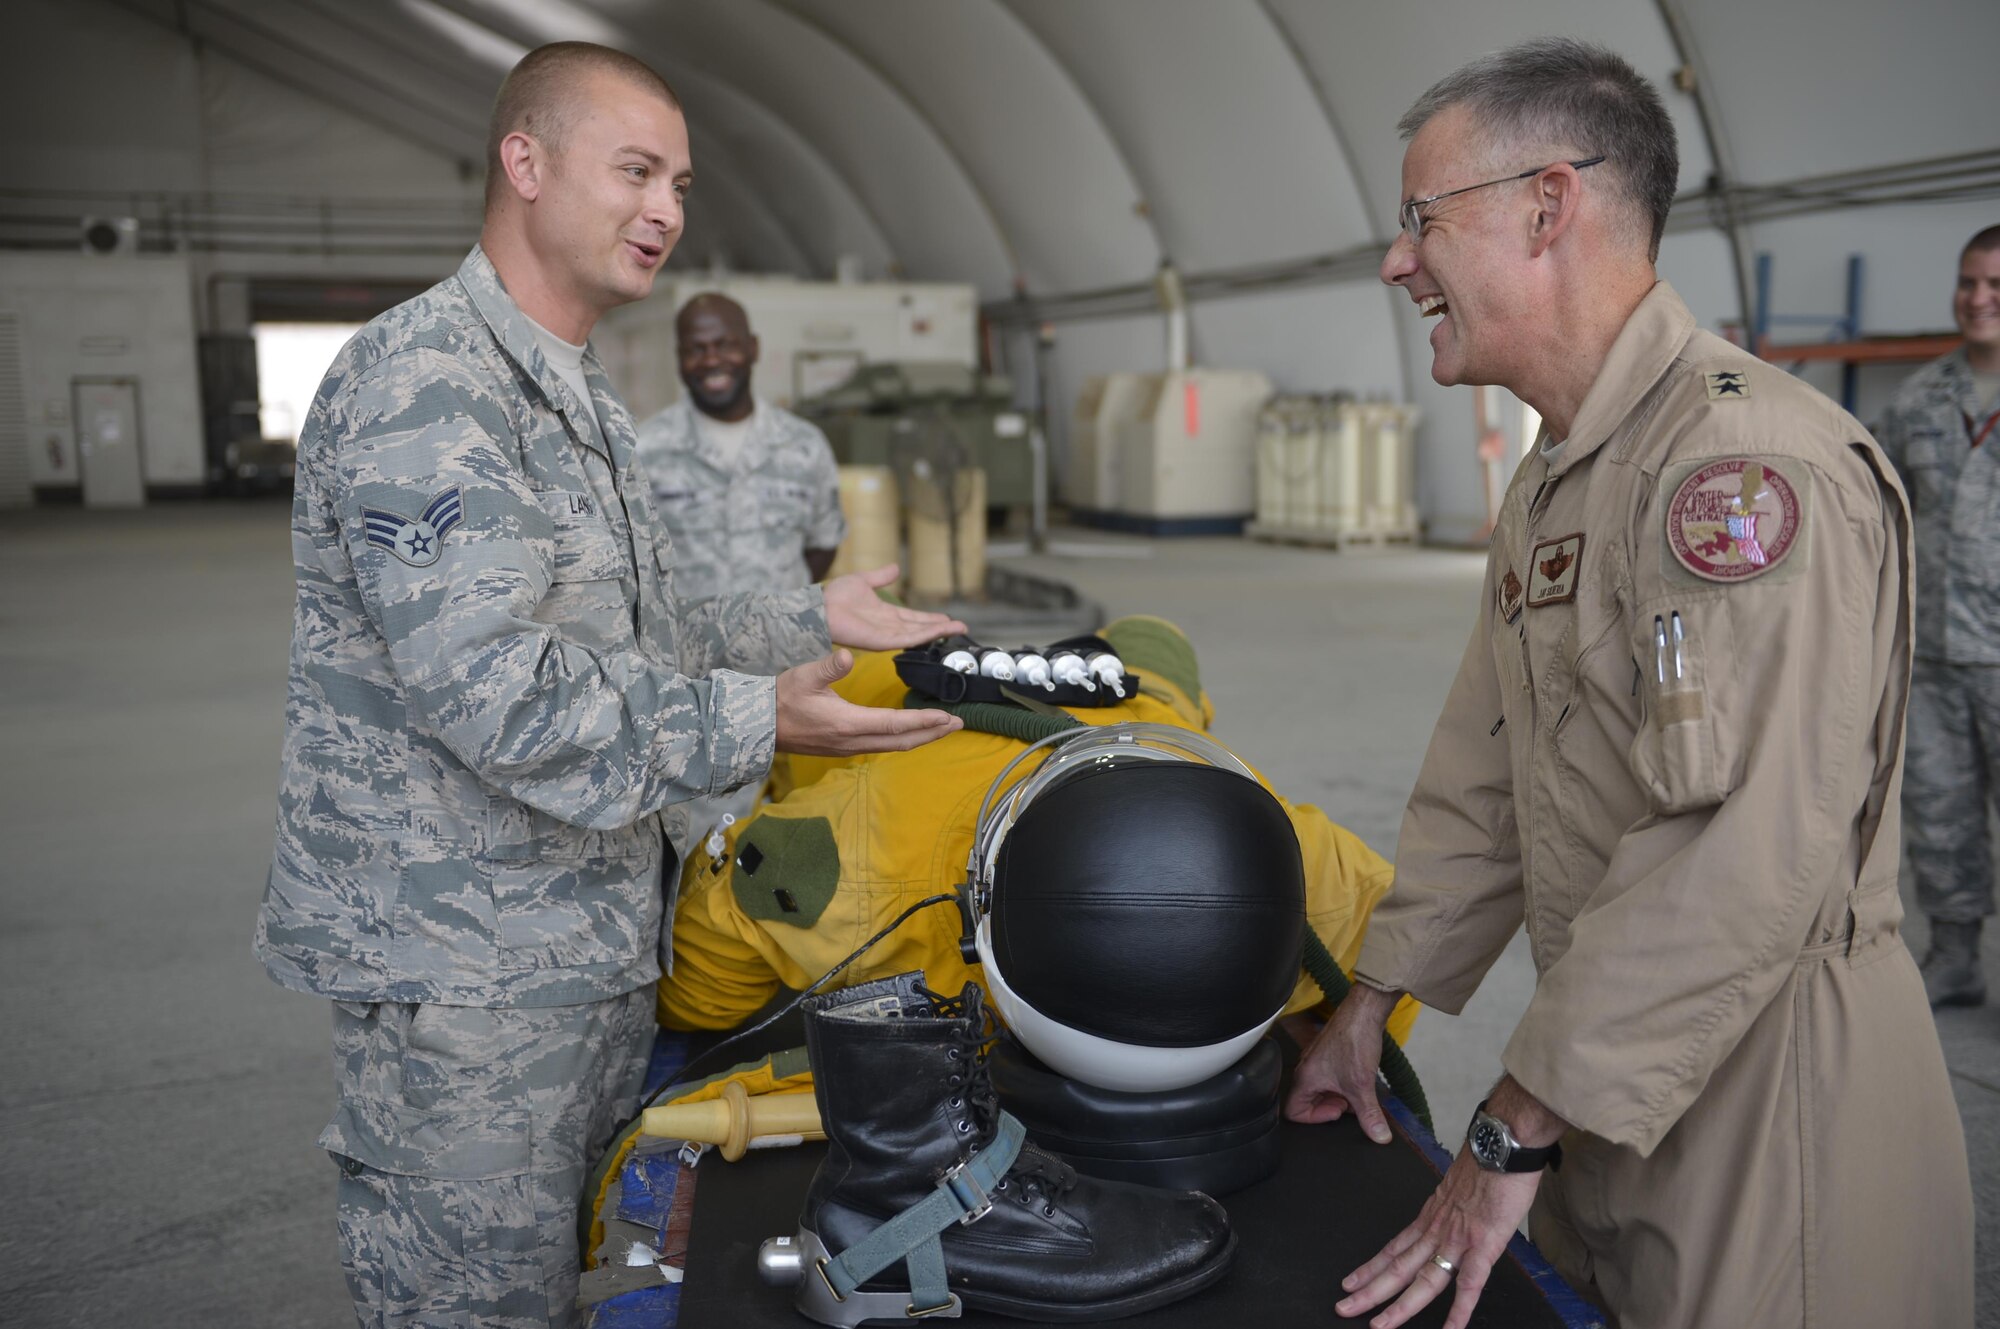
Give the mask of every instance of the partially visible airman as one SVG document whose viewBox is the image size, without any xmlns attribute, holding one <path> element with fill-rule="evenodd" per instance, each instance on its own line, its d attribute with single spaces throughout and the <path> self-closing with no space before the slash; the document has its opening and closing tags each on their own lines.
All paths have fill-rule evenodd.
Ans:
<svg viewBox="0 0 2000 1329">
<path fill-rule="evenodd" d="M 1930 919 L 1931 945 L 1921 967 L 1932 1006 L 1983 1004 L 1987 992 L 1977 948 L 1984 918 L 1995 911 L 1993 850 L 1988 831 L 1989 806 L 2000 797 L 2000 439 L 1994 436 L 2000 417 L 2000 225 L 1975 234 L 1961 253 L 1952 309 L 1965 345 L 1914 373 L 1898 393 L 1881 424 L 1881 442 L 1903 478 L 1913 511 L 1916 552 L 1916 657 L 1910 708 L 1904 797 L 1909 854 L 1920 907 Z"/>
</svg>

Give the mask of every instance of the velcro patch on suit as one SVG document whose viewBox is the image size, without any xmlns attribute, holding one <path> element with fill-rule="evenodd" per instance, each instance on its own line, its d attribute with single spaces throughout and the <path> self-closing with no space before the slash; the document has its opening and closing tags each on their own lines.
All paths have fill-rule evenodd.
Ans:
<svg viewBox="0 0 2000 1329">
<path fill-rule="evenodd" d="M 387 510 L 363 508 L 365 542 L 387 550 L 400 560 L 414 567 L 428 567 L 439 560 L 443 538 L 464 518 L 461 488 L 452 486 L 430 499 L 419 517 L 409 518 Z"/>
<path fill-rule="evenodd" d="M 1529 577 L 1525 602 L 1528 607 L 1539 607 L 1571 601 L 1575 597 L 1580 573 L 1584 534 L 1574 533 L 1536 545 L 1530 558 Z"/>
<path fill-rule="evenodd" d="M 1713 371 L 1703 374 L 1709 400 L 1748 399 L 1751 395 L 1751 386 L 1746 371 Z"/>
<path fill-rule="evenodd" d="M 1656 703 L 1655 718 L 1659 727 L 1664 728 L 1677 724 L 1699 721 L 1705 713 L 1704 694 L 1698 690 L 1663 694 Z"/>
<path fill-rule="evenodd" d="M 787 818 L 766 814 L 753 818 L 738 838 L 731 888 L 740 908 L 751 918 L 809 928 L 815 925 L 838 889 L 840 870 L 838 849 L 831 823 L 825 817 Z"/>
<path fill-rule="evenodd" d="M 1693 583 L 1730 584 L 1761 578 L 1785 568 L 1788 575 L 1804 566 L 1808 486 L 1794 481 L 1773 458 L 1731 457 L 1708 459 L 1671 466 L 1662 476 L 1661 493 L 1665 495 L 1664 536 L 1672 564 L 1663 561 L 1663 570 L 1681 573 Z"/>
</svg>

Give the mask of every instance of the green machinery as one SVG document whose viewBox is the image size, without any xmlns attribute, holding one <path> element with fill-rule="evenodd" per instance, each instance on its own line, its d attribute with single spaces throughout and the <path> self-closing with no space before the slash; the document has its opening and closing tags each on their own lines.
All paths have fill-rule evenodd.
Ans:
<svg viewBox="0 0 2000 1329">
<path fill-rule="evenodd" d="M 988 506 L 996 509 L 1032 506 L 1034 478 L 1028 416 L 1013 406 L 1011 380 L 957 364 L 933 362 L 882 362 L 864 365 L 838 387 L 796 403 L 792 409 L 825 431 L 837 460 L 846 465 L 899 466 L 907 440 L 914 432 L 935 436 L 941 429 L 964 449 L 967 462 L 985 471 Z"/>
</svg>

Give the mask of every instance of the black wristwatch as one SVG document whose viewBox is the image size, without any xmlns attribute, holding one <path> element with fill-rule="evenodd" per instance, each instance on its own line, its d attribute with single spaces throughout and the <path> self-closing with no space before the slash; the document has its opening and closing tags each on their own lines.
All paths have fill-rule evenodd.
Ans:
<svg viewBox="0 0 2000 1329">
<path fill-rule="evenodd" d="M 1520 1144 L 1507 1124 L 1486 1112 L 1487 1102 L 1481 1102 L 1476 1110 L 1468 1129 L 1467 1142 L 1470 1153 L 1481 1169 L 1499 1173 L 1526 1173 L 1559 1166 L 1562 1152 L 1559 1143 L 1542 1148 L 1526 1148 Z"/>
</svg>

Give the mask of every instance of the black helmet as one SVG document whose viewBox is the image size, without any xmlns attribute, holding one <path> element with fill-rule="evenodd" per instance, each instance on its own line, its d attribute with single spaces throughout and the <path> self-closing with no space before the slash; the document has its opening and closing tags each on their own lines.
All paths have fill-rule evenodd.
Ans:
<svg viewBox="0 0 2000 1329">
<path fill-rule="evenodd" d="M 1008 787 L 1026 752 L 993 783 L 982 811 L 970 866 L 974 939 L 996 1008 L 1022 1043 L 1053 1069 L 1087 1083 L 1127 1093 L 1177 1088 L 1209 1078 L 1236 1062 L 1276 1018 L 1296 983 L 1305 924 L 1303 867 L 1297 838 L 1283 807 L 1227 749 L 1198 733 L 1166 725 L 1129 723 L 1065 731 L 1029 749 L 1054 748 L 1038 770 Z"/>
</svg>

